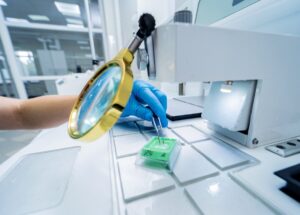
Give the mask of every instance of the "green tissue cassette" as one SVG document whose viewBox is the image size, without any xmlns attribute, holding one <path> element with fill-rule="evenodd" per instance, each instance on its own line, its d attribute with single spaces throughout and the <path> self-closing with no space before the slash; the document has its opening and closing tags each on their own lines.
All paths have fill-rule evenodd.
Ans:
<svg viewBox="0 0 300 215">
<path fill-rule="evenodd" d="M 144 146 L 140 152 L 140 157 L 149 163 L 150 162 L 160 164 L 163 166 L 168 167 L 169 170 L 172 170 L 177 158 L 180 151 L 180 145 L 177 140 L 178 139 L 163 137 L 159 137 L 155 136 Z"/>
</svg>

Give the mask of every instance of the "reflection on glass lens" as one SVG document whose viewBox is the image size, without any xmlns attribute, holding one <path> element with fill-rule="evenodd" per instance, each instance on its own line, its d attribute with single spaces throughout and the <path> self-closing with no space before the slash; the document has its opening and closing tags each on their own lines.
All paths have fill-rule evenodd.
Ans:
<svg viewBox="0 0 300 215">
<path fill-rule="evenodd" d="M 77 130 L 79 133 L 81 135 L 85 133 L 95 125 L 104 114 L 110 106 L 112 101 L 116 94 L 121 80 L 122 74 L 120 66 L 111 66 L 107 68 L 97 80 L 95 80 L 93 84 L 83 98 L 81 105 L 78 110 L 77 121 Z"/>
</svg>

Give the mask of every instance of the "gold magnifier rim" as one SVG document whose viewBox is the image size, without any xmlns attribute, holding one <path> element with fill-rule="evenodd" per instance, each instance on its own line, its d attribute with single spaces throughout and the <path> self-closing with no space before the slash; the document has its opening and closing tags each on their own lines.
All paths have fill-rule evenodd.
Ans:
<svg viewBox="0 0 300 215">
<path fill-rule="evenodd" d="M 70 136 L 74 139 L 78 139 L 89 142 L 95 140 L 112 128 L 119 118 L 128 101 L 131 94 L 132 87 L 133 83 L 133 76 L 130 67 L 125 65 L 124 59 L 120 58 L 116 58 L 108 62 L 98 69 L 92 77 L 86 84 L 80 94 L 71 111 L 68 124 L 68 132 Z M 117 92 L 112 101 L 110 105 L 102 116 L 93 127 L 90 128 L 86 133 L 80 134 L 77 129 L 77 116 L 82 103 L 85 96 L 89 90 L 93 85 L 104 73 L 104 71 L 112 65 L 116 65 L 120 67 L 122 73 L 121 80 L 118 87 Z"/>
</svg>

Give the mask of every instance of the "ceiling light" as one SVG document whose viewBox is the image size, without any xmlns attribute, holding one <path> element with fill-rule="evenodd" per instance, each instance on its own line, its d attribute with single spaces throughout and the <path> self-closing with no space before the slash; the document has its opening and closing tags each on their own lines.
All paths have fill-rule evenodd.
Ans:
<svg viewBox="0 0 300 215">
<path fill-rule="evenodd" d="M 50 20 L 47 16 L 41 15 L 35 15 L 31 14 L 27 16 L 32 20 L 37 21 L 50 21 Z"/>
<path fill-rule="evenodd" d="M 15 22 L 24 23 L 28 23 L 30 22 L 26 19 L 15 18 L 11 17 L 7 17 L 6 20 L 9 22 Z"/>
<path fill-rule="evenodd" d="M 83 50 L 90 50 L 90 47 L 88 46 L 80 46 L 80 49 Z"/>
<path fill-rule="evenodd" d="M 55 1 L 54 3 L 58 10 L 60 12 L 64 15 L 71 16 L 80 17 L 80 10 L 79 5 L 76 4 L 66 3 Z"/>
<path fill-rule="evenodd" d="M 67 27 L 76 28 L 84 28 L 84 26 L 83 25 L 71 24 L 67 24 Z"/>
<path fill-rule="evenodd" d="M 75 19 L 69 18 L 67 18 L 66 21 L 71 24 L 82 25 L 83 25 L 83 24 L 82 20 Z"/>
<path fill-rule="evenodd" d="M 0 0 L 0 6 L 7 6 L 7 4 L 4 0 Z"/>
<path fill-rule="evenodd" d="M 225 81 L 224 84 L 221 85 L 220 91 L 223 93 L 231 93 L 232 91 L 232 89 L 233 81 Z"/>
<path fill-rule="evenodd" d="M 80 40 L 82 41 L 77 41 L 78 44 L 82 45 L 86 45 L 90 42 L 86 41 Z"/>
</svg>

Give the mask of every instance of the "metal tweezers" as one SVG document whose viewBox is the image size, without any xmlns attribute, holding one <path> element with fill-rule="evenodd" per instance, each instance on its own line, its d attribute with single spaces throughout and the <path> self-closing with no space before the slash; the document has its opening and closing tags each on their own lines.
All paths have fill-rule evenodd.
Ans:
<svg viewBox="0 0 300 215">
<path fill-rule="evenodd" d="M 156 131 L 159 143 L 161 143 L 161 137 L 160 139 L 162 131 L 162 126 L 160 118 L 156 116 L 153 116 L 152 121 L 152 123 Z"/>
</svg>

